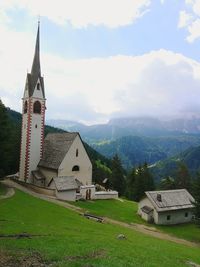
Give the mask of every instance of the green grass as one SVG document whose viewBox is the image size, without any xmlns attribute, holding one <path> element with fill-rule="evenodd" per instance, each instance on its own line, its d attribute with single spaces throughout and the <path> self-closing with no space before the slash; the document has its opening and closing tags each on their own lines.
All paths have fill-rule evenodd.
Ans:
<svg viewBox="0 0 200 267">
<path fill-rule="evenodd" d="M 110 199 L 112 200 L 105 200 L 87 201 L 69 202 L 72 204 L 82 208 L 85 212 L 89 212 L 95 215 L 104 216 L 102 217 L 107 217 L 124 222 L 131 223 L 144 223 L 144 221 L 137 214 L 137 203 L 132 201 L 130 201 L 123 199 L 122 201 L 114 199 Z"/>
<path fill-rule="evenodd" d="M 15 195 L 11 199 L 0 200 L 0 234 L 17 234 L 23 232 L 40 235 L 29 239 L 16 239 L 0 238 L 0 248 L 16 255 L 22 252 L 28 254 L 34 251 L 38 251 L 47 260 L 56 262 L 55 266 L 84 266 L 103 267 L 107 266 L 122 267 L 124 266 L 129 267 L 135 266 L 142 267 L 155 267 L 159 266 L 166 267 L 177 266 L 175 267 L 187 266 L 185 261 L 192 261 L 200 264 L 200 248 L 192 248 L 144 235 L 138 232 L 115 225 L 98 223 L 87 219 L 80 215 L 72 211 L 56 205 L 30 196 L 17 190 Z M 115 237 L 122 232 L 126 236 L 127 240 L 119 240 Z M 97 258 L 91 256 L 95 252 L 101 252 Z M 121 218 L 129 218 L 120 210 Z M 73 255 L 72 261 L 66 258 Z M 107 201 L 108 205 L 112 205 L 112 201 Z M 101 200 L 96 204 L 101 206 Z M 119 202 L 121 209 L 123 203 Z"/>
<path fill-rule="evenodd" d="M 0 196 L 3 195 L 5 195 L 7 190 L 5 186 L 0 182 Z"/>
<path fill-rule="evenodd" d="M 162 231 L 187 240 L 191 241 L 200 242 L 200 228 L 194 224 L 187 224 L 171 226 L 159 226 L 148 224 L 143 220 L 140 217 L 137 213 L 137 209 L 138 205 L 136 202 L 125 200 L 121 201 L 112 199 L 114 200 L 103 200 L 84 202 L 80 201 L 73 204 L 82 208 L 86 211 L 96 215 L 107 217 L 124 222 L 131 223 L 136 223 L 143 224 L 155 227 Z"/>
</svg>

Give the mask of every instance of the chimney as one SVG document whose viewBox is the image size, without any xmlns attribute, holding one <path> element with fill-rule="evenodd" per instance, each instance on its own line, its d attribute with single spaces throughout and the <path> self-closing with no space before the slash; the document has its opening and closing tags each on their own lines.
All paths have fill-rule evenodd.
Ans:
<svg viewBox="0 0 200 267">
<path fill-rule="evenodd" d="M 157 196 L 157 200 L 160 202 L 162 202 L 162 199 L 161 194 L 158 193 Z"/>
</svg>

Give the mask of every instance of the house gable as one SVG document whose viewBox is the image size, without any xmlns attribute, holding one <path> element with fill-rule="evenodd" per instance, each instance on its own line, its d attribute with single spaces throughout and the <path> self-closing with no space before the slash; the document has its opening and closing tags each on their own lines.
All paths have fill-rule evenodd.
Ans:
<svg viewBox="0 0 200 267">
<path fill-rule="evenodd" d="M 77 134 L 71 145 L 69 149 L 65 155 L 58 169 L 58 175 L 61 176 L 73 176 L 77 178 L 82 184 L 86 185 L 86 184 L 90 185 L 92 182 L 92 165 L 79 134 Z"/>
</svg>

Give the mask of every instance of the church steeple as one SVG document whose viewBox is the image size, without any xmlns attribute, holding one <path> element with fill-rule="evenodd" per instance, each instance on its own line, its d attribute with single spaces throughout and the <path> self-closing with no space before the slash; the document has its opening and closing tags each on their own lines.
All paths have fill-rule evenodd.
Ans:
<svg viewBox="0 0 200 267">
<path fill-rule="evenodd" d="M 38 22 L 37 36 L 36 37 L 35 49 L 32 66 L 31 71 L 31 73 L 28 73 L 27 76 L 27 87 L 29 95 L 29 97 L 33 96 L 35 90 L 36 90 L 38 83 L 39 82 L 41 89 L 43 99 L 44 97 L 45 99 L 45 94 L 43 77 L 41 76 L 40 57 L 40 22 Z"/>
<path fill-rule="evenodd" d="M 36 40 L 35 51 L 34 57 L 32 65 L 31 74 L 33 77 L 37 77 L 37 78 L 41 76 L 40 61 L 40 22 L 38 22 L 38 27 Z"/>
<path fill-rule="evenodd" d="M 44 81 L 41 75 L 40 60 L 40 25 L 38 22 L 37 36 L 36 38 L 35 51 L 31 71 L 30 73 L 27 73 L 26 83 L 23 97 L 22 114 L 22 132 L 21 139 L 20 162 L 20 179 L 29 182 L 33 182 L 32 172 L 37 170 L 37 166 L 42 156 L 43 151 L 44 135 L 45 109 L 46 109 L 45 100 Z"/>
</svg>

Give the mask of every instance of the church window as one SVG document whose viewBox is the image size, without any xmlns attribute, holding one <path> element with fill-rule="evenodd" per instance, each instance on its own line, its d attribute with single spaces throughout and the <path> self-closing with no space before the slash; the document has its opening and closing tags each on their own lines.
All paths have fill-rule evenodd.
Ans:
<svg viewBox="0 0 200 267">
<path fill-rule="evenodd" d="M 33 112 L 39 114 L 41 114 L 41 103 L 38 101 L 36 101 L 33 106 Z"/>
<path fill-rule="evenodd" d="M 79 171 L 79 167 L 80 166 L 77 165 L 73 166 L 72 171 Z"/>
<path fill-rule="evenodd" d="M 40 90 L 40 85 L 41 84 L 37 83 L 37 90 Z"/>
<path fill-rule="evenodd" d="M 37 124 L 35 124 L 35 128 L 37 128 Z"/>
<path fill-rule="evenodd" d="M 167 215 L 167 220 L 171 220 L 171 215 Z"/>
<path fill-rule="evenodd" d="M 24 106 L 24 113 L 27 113 L 27 105 L 28 107 L 27 101 L 25 101 Z"/>
<path fill-rule="evenodd" d="M 76 157 L 78 157 L 78 149 L 76 149 Z"/>
</svg>

